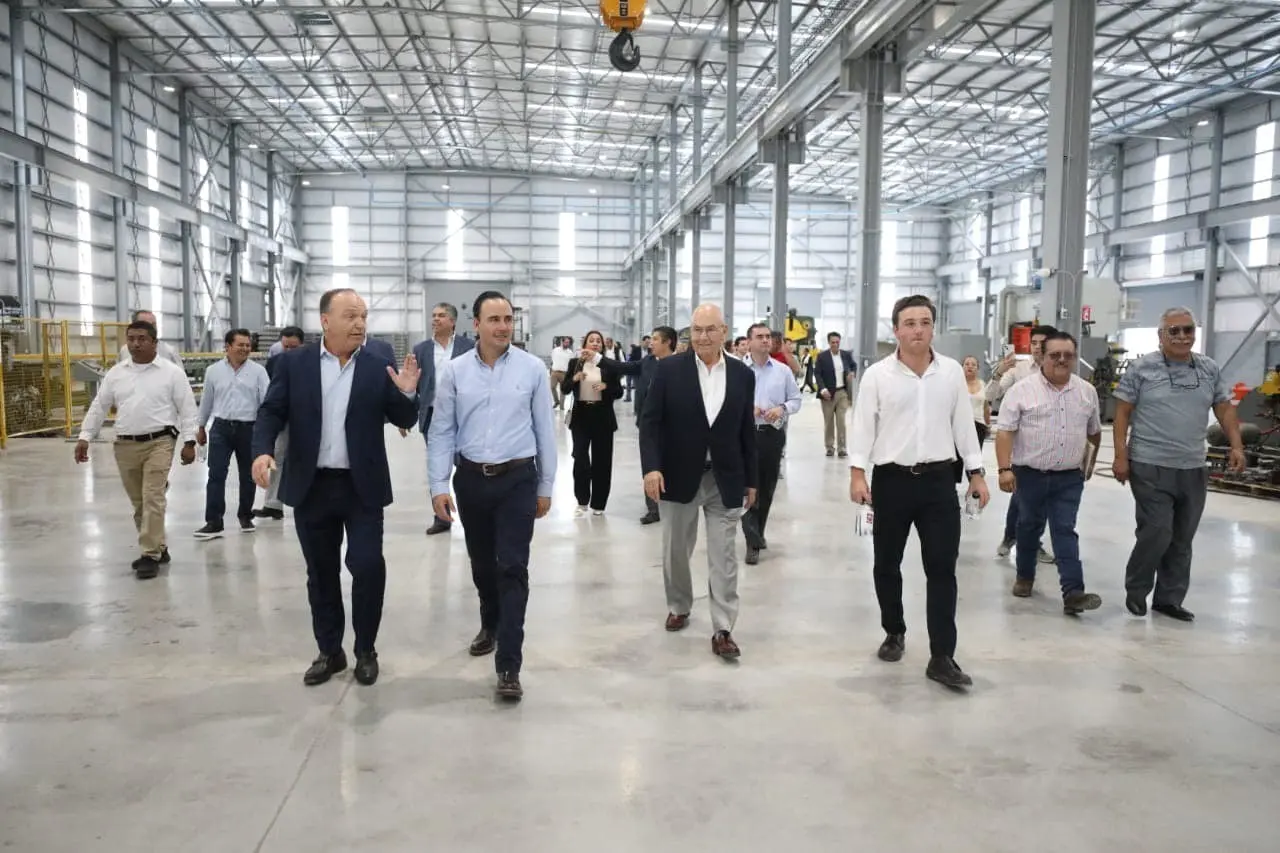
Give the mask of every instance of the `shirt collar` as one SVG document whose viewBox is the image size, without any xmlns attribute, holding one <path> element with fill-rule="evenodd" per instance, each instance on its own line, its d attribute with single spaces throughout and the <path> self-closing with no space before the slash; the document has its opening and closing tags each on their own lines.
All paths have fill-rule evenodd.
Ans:
<svg viewBox="0 0 1280 853">
<path fill-rule="evenodd" d="M 757 364 L 752 356 L 748 354 L 745 359 L 746 364 L 754 369 L 769 369 L 774 366 L 779 366 L 779 362 L 771 356 L 767 357 L 764 364 Z"/>
<path fill-rule="evenodd" d="M 330 352 L 324 342 L 323 337 L 320 340 L 320 356 L 322 361 L 327 358 L 332 359 L 336 361 L 339 360 L 337 356 Z M 363 344 L 353 352 L 350 358 L 353 360 L 363 351 Z"/>
<path fill-rule="evenodd" d="M 911 368 L 904 363 L 901 357 L 900 349 L 895 348 L 894 353 L 890 356 L 899 371 L 914 376 L 918 375 Z M 925 376 L 938 369 L 939 362 L 937 352 L 931 346 L 930 353 L 931 357 L 930 362 L 923 374 L 920 374 L 921 377 Z"/>
<path fill-rule="evenodd" d="M 433 336 L 432 341 L 434 346 L 448 350 L 452 350 L 456 337 L 456 333 L 450 336 L 446 344 L 441 344 Z"/>
<path fill-rule="evenodd" d="M 693 357 L 699 368 L 701 370 L 708 374 L 718 370 L 724 370 L 726 365 L 726 358 L 722 351 L 716 363 L 709 366 L 694 352 Z"/>
</svg>

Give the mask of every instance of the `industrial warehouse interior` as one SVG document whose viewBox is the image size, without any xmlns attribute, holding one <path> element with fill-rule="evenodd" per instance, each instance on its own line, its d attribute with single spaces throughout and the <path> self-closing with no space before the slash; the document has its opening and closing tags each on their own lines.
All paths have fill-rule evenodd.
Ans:
<svg viewBox="0 0 1280 853">
<path fill-rule="evenodd" d="M 0 30 L 0 844 L 13 851 L 650 851 L 674 845 L 728 851 L 1275 851 L 1280 737 L 1280 5 L 1276 0 L 382 0 L 9 0 Z M 866 430 L 885 420 L 865 372 L 905 364 L 894 304 L 914 295 L 932 305 L 932 367 L 969 362 L 982 460 L 986 507 L 959 489 L 954 661 L 973 682 L 958 690 L 936 683 L 934 539 L 912 534 L 901 563 L 906 655 L 889 658 L 882 571 L 892 514 L 853 503 Z M 722 327 L 728 350 L 757 323 L 782 337 L 747 370 L 722 370 L 726 383 L 792 366 L 800 408 L 786 415 L 767 546 L 730 518 L 726 559 L 711 499 L 691 562 L 695 599 L 687 617 L 670 601 L 674 501 L 645 505 L 658 426 L 672 430 L 675 369 L 685 362 L 694 412 L 714 399 L 703 356 Z M 490 340 L 510 341 L 500 364 L 533 366 L 532 384 L 494 368 L 494 403 L 523 405 L 551 502 L 528 540 L 520 702 L 502 673 L 512 634 L 485 621 L 480 563 L 503 570 L 525 511 L 482 516 L 462 477 L 498 485 L 527 453 L 468 460 L 462 448 L 427 458 L 477 392 Z M 1011 415 L 992 392 L 1010 369 L 1045 387 L 1069 342 L 1083 400 L 1096 395 L 1101 441 L 1070 535 L 1004 532 L 1017 500 L 1032 505 Z M 341 667 L 321 640 L 311 495 L 337 470 L 336 512 L 348 512 Z M 385 457 L 392 500 L 376 517 L 387 579 L 375 655 L 357 637 L 367 604 L 365 490 Z M 1193 540 L 1185 599 L 1168 591 L 1173 557 L 1146 554 L 1155 492 L 1140 467 L 1188 476 L 1162 542 Z M 611 457 L 597 455 L 592 504 L 575 478 L 575 448 L 593 406 L 612 408 Z M 1139 430 L 1190 436 L 1192 466 L 1163 467 L 1139 459 Z M 333 290 L 368 316 L 355 354 L 334 354 Z M 637 364 L 612 403 L 605 367 L 585 367 L 595 331 L 611 360 Z M 1071 611 L 1065 545 L 1075 534 L 1092 605 Z M 168 419 L 139 430 L 136 399 L 163 379 Z M 248 415 L 228 417 L 226 384 L 261 375 Z M 730 638 L 719 613 L 727 558 L 741 604 Z M 1135 597 L 1134 565 L 1159 564 L 1154 598 Z M 432 507 L 455 464 L 453 528 Z M 302 371 L 316 375 L 314 415 L 279 416 L 303 404 Z M 509 307 L 510 338 L 487 339 L 493 306 Z M 301 501 L 297 460 L 309 452 L 316 482 Z M 712 445 L 701 483 L 719 482 L 722 445 Z M 756 382 L 756 436 L 775 432 Z M 386 351 L 388 378 L 338 366 L 376 362 Z M 657 329 L 671 328 L 679 355 L 659 353 Z M 388 389 L 384 422 L 363 382 Z M 330 416 L 343 375 L 352 397 Z M 997 447 L 1014 432 L 1012 466 Z M 832 368 L 843 350 L 856 373 Z"/>
</svg>

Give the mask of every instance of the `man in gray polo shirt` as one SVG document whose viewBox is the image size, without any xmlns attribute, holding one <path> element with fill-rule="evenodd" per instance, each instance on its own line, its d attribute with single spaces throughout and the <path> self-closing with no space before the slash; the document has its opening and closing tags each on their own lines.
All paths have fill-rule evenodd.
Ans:
<svg viewBox="0 0 1280 853">
<path fill-rule="evenodd" d="M 1114 425 L 1115 460 L 1112 468 L 1117 482 L 1130 484 L 1135 499 L 1136 541 L 1126 568 L 1127 609 L 1135 616 L 1147 615 L 1147 597 L 1155 587 L 1151 610 L 1182 621 L 1192 621 L 1195 614 L 1181 606 L 1189 586 L 1193 540 L 1205 505 L 1208 477 L 1205 442 L 1209 409 L 1213 410 L 1230 441 L 1229 468 L 1242 471 L 1245 461 L 1237 416 L 1218 365 L 1208 357 L 1192 353 L 1197 328 L 1190 308 L 1168 308 L 1161 317 L 1159 331 L 1160 349 L 1129 364 L 1114 393 L 1117 403 Z"/>
</svg>

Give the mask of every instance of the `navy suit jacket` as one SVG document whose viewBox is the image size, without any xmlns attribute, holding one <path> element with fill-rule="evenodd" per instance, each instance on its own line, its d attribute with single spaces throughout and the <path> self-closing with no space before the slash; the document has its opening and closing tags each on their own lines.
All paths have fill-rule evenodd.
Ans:
<svg viewBox="0 0 1280 853">
<path fill-rule="evenodd" d="M 830 350 L 826 349 L 820 353 L 815 361 L 815 371 L 820 390 L 825 389 L 833 393 L 840 387 L 845 387 L 847 383 L 846 376 L 851 373 L 856 373 L 856 365 L 850 352 L 842 350 L 840 351 L 843 376 L 837 377 L 833 356 Z"/>
<path fill-rule="evenodd" d="M 287 426 L 289 430 L 289 444 L 282 472 L 280 499 L 293 508 L 305 501 L 314 480 L 320 446 L 323 405 L 320 363 L 320 343 L 316 341 L 280 355 L 253 430 L 253 456 L 273 455 L 277 436 Z M 393 500 L 385 443 L 385 422 L 405 429 L 412 427 L 417 415 L 416 399 L 402 393 L 386 372 L 391 362 L 380 354 L 379 348 L 364 347 L 355 361 L 350 398 L 345 421 L 346 438 L 355 498 L 368 507 L 384 508 Z"/>
<path fill-rule="evenodd" d="M 430 338 L 414 346 L 413 353 L 421 370 L 418 386 L 418 427 L 425 435 L 429 422 L 428 416 L 434 404 L 434 396 L 436 385 L 436 379 L 434 355 L 434 340 Z M 472 339 L 455 334 L 450 361 L 474 348 L 476 342 Z"/>
<path fill-rule="evenodd" d="M 724 403 L 713 423 L 709 426 L 693 349 L 657 361 L 655 375 L 641 413 L 639 446 L 643 473 L 662 472 L 665 485 L 664 500 L 689 504 L 697 495 L 708 453 L 724 507 L 734 510 L 743 506 L 746 489 L 759 487 L 754 412 L 755 376 L 741 360 L 725 354 L 726 384 Z"/>
</svg>

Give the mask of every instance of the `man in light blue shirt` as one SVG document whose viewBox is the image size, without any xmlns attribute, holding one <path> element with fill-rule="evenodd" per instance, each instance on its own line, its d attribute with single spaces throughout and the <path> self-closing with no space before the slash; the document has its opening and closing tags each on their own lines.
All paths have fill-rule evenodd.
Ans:
<svg viewBox="0 0 1280 853">
<path fill-rule="evenodd" d="M 248 359 L 252 349 L 251 333 L 244 329 L 232 329 L 224 337 L 226 358 L 210 366 L 205 372 L 196 439 L 200 446 L 208 445 L 208 478 L 206 486 L 205 525 L 194 533 L 195 539 L 206 540 L 221 537 L 224 533 L 225 495 L 227 476 L 232 455 L 236 458 L 239 489 L 237 516 L 241 531 L 247 533 L 255 531 L 252 513 L 256 489 L 252 474 L 252 436 L 257 414 L 269 387 L 269 378 L 264 366 Z"/>
<path fill-rule="evenodd" d="M 552 398 L 544 362 L 511 344 L 515 313 L 507 297 L 491 290 L 477 297 L 472 311 L 478 340 L 476 348 L 445 364 L 438 378 L 427 444 L 429 483 L 435 517 L 452 522 L 450 476 L 456 466 L 453 482 L 480 605 L 481 628 L 469 649 L 474 657 L 496 651 L 497 695 L 514 701 L 522 697 L 520 674 L 528 591 L 528 564 L 535 519 L 544 517 L 550 508 L 557 462 Z"/>
<path fill-rule="evenodd" d="M 799 412 L 802 399 L 793 371 L 785 364 L 772 357 L 773 337 L 767 324 L 756 323 L 747 330 L 748 355 L 744 360 L 755 376 L 754 408 L 756 431 L 756 447 L 759 469 L 759 488 L 756 503 L 744 513 L 741 524 L 747 544 L 746 563 L 753 566 L 759 562 L 759 551 L 767 548 L 765 531 L 781 467 L 787 418 Z"/>
</svg>

